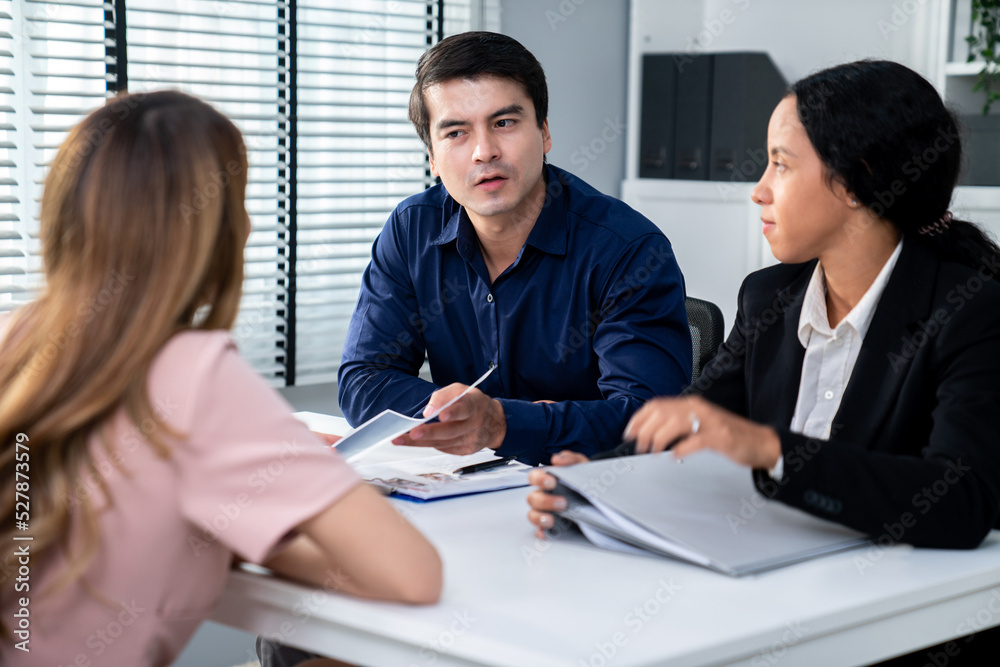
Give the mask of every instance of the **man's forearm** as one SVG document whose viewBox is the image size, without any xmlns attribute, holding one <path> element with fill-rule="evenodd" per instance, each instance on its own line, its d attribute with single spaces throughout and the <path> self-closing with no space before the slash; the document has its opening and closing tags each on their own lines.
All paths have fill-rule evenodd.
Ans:
<svg viewBox="0 0 1000 667">
<path fill-rule="evenodd" d="M 346 419 L 352 426 L 356 426 L 387 409 L 411 416 L 419 415 L 433 392 L 439 388 L 433 383 L 399 369 L 391 368 L 379 368 L 374 365 L 357 362 L 348 362 L 342 366 L 339 381 L 338 393 L 339 405 Z"/>
<path fill-rule="evenodd" d="M 515 456 L 523 462 L 531 464 L 547 464 L 552 454 L 567 448 L 589 455 L 615 447 L 620 443 L 625 424 L 643 402 L 633 396 L 608 400 L 582 401 L 565 401 L 554 403 L 539 403 L 509 399 L 498 399 L 504 408 L 506 423 L 506 435 L 503 444 L 496 453 L 502 456 Z"/>
</svg>

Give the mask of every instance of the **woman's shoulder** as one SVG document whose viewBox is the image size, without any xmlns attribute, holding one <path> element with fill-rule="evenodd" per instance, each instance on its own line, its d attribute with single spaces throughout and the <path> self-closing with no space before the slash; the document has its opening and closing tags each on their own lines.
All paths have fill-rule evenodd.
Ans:
<svg viewBox="0 0 1000 667">
<path fill-rule="evenodd" d="M 800 299 L 808 284 L 816 264 L 816 259 L 808 262 L 796 264 L 779 263 L 750 273 L 744 280 L 740 290 L 740 306 L 752 312 L 759 308 L 773 305 L 776 301 L 787 306 Z"/>
<path fill-rule="evenodd" d="M 974 267 L 954 262 L 941 262 L 936 278 L 933 299 L 934 310 L 932 317 L 944 321 L 955 319 L 962 326 L 972 326 L 979 328 L 995 329 L 1000 328 L 1000 265 L 995 265 L 988 261 Z"/>
<path fill-rule="evenodd" d="M 177 407 L 183 414 L 172 414 L 178 427 L 184 429 L 191 418 L 190 411 L 199 399 L 226 390 L 227 378 L 233 374 L 220 372 L 223 368 L 234 367 L 252 374 L 252 369 L 240 356 L 235 342 L 229 332 L 221 330 L 186 330 L 174 334 L 161 349 L 150 366 L 147 385 L 150 399 L 157 405 L 164 404 Z M 239 391 L 240 386 L 231 386 L 228 390 Z"/>
<path fill-rule="evenodd" d="M 238 355 L 237 346 L 230 333 L 223 330 L 186 330 L 177 333 L 168 340 L 154 360 L 152 369 L 166 373 L 179 372 L 188 377 L 196 375 L 217 363 L 219 358 L 231 354 Z"/>
</svg>

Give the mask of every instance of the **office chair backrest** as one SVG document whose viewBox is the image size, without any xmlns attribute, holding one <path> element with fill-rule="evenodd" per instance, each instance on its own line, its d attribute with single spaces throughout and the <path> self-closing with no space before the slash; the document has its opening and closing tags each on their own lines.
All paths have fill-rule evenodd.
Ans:
<svg viewBox="0 0 1000 667">
<path fill-rule="evenodd" d="M 724 338 L 724 319 L 721 311 L 714 303 L 687 296 L 685 302 L 693 349 L 693 356 L 692 383 L 698 378 L 703 368 L 715 355 Z"/>
</svg>

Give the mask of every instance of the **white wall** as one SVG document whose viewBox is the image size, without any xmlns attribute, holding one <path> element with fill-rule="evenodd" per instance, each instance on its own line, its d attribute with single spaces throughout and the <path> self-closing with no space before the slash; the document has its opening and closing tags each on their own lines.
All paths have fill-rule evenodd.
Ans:
<svg viewBox="0 0 1000 667">
<path fill-rule="evenodd" d="M 629 0 L 501 0 L 501 32 L 517 39 L 537 57 L 545 70 L 549 92 L 549 118 L 554 147 L 549 154 L 549 162 L 572 172 L 603 192 L 617 197 L 625 171 L 628 28 Z"/>
</svg>

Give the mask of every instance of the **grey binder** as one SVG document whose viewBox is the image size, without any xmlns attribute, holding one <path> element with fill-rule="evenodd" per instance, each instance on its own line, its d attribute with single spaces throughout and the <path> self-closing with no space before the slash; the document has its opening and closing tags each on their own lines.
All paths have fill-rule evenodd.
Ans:
<svg viewBox="0 0 1000 667">
<path fill-rule="evenodd" d="M 597 461 L 585 464 L 547 470 L 561 482 L 555 491 L 569 498 L 569 507 L 560 515 L 578 524 L 593 542 L 610 547 L 615 541 L 656 554 L 688 561 L 731 576 L 754 574 L 866 544 L 868 539 L 860 533 L 763 497 L 755 489 L 750 471 L 713 452 L 699 452 L 678 463 L 671 454 L 646 455 Z"/>
</svg>

